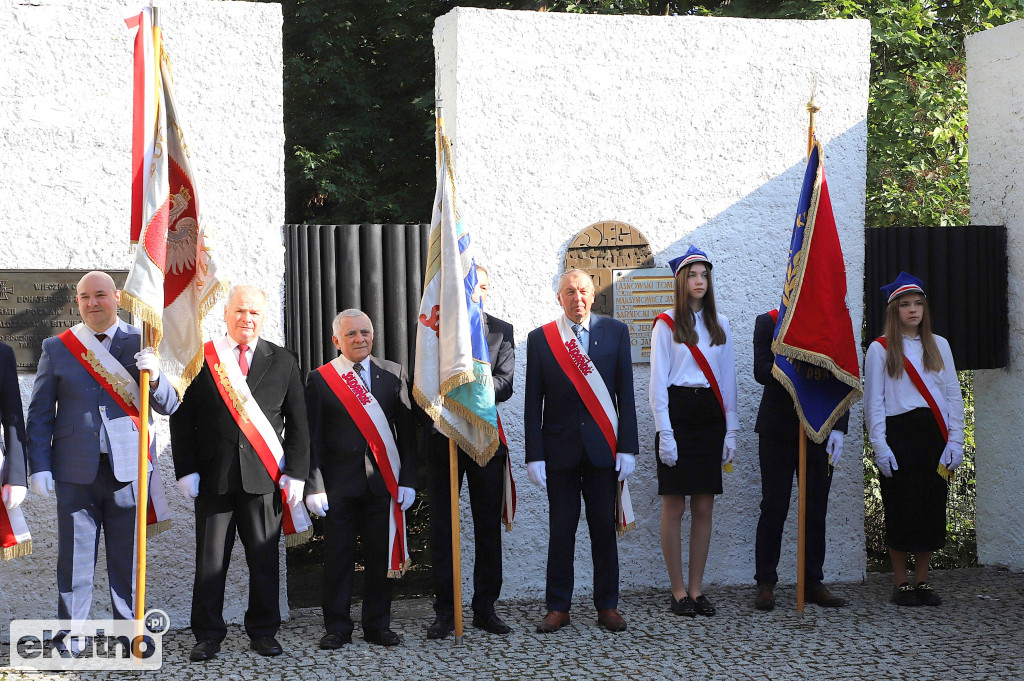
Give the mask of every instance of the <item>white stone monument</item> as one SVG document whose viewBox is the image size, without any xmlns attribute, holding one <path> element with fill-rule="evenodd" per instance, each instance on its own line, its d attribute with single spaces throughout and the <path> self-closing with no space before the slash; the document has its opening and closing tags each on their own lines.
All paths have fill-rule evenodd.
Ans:
<svg viewBox="0 0 1024 681">
<path fill-rule="evenodd" d="M 754 425 L 762 390 L 752 375 L 752 335 L 755 315 L 778 306 L 805 158 L 808 117 L 804 108 L 817 75 L 817 132 L 824 145 L 829 187 L 847 265 L 849 302 L 855 330 L 862 321 L 863 243 L 870 24 L 866 21 L 779 21 L 683 17 L 607 16 L 456 9 L 436 20 L 437 95 L 443 100 L 447 131 L 454 144 L 458 207 L 491 269 L 490 311 L 514 324 L 517 347 L 515 394 L 501 409 L 518 483 L 519 515 L 515 531 L 503 537 L 506 562 L 503 598 L 543 598 L 548 530 L 546 496 L 526 480 L 522 418 L 527 332 L 561 314 L 553 289 L 569 242 L 582 228 L 605 219 L 627 222 L 648 237 L 658 268 L 696 243 L 713 259 L 717 306 L 731 321 L 739 382 L 740 434 L 735 474 L 726 476 L 724 494 L 717 500 L 706 584 L 754 584 L 754 538 L 761 490 Z M 653 421 L 648 403 L 649 365 L 634 364 L 641 447 L 631 489 L 638 528 L 618 541 L 622 590 L 669 587 L 659 543 L 660 501 L 656 494 Z M 865 575 L 861 451 L 862 408 L 854 406 L 844 456 L 832 482 L 825 575 L 828 582 L 859 582 Z M 575 604 L 586 612 L 593 582 L 585 522 L 581 524 L 577 543 Z M 796 544 L 794 497 L 780 567 L 781 581 L 795 582 Z M 464 492 L 463 528 L 472 528 Z M 470 557 L 473 544 L 464 536 L 463 552 Z M 471 571 L 463 570 L 468 599 Z"/>
</svg>

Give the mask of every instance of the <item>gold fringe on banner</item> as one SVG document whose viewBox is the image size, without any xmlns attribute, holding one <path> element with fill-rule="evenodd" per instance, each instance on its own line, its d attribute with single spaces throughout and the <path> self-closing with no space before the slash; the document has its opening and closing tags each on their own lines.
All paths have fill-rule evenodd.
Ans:
<svg viewBox="0 0 1024 681">
<path fill-rule="evenodd" d="M 14 558 L 29 555 L 31 554 L 33 549 L 32 540 L 26 540 L 26 541 L 7 547 L 2 548 L 2 561 L 8 561 Z"/>
<path fill-rule="evenodd" d="M 406 572 L 411 568 L 412 564 L 411 560 L 408 560 L 403 566 L 400 570 L 388 570 L 387 578 L 391 578 L 395 579 L 403 577 Z"/>
<path fill-rule="evenodd" d="M 285 536 L 285 544 L 286 548 L 292 548 L 307 543 L 312 538 L 313 532 L 312 528 L 305 530 L 305 531 Z"/>
<path fill-rule="evenodd" d="M 151 524 L 147 524 L 146 529 L 147 540 L 153 538 L 170 529 L 172 525 L 172 519 L 168 519 Z"/>
</svg>

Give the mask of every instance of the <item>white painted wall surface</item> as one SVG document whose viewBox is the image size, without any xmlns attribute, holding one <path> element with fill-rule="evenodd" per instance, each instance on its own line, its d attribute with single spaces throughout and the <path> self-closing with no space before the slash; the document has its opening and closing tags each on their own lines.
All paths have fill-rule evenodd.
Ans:
<svg viewBox="0 0 1024 681">
<path fill-rule="evenodd" d="M 437 95 L 443 98 L 448 131 L 455 145 L 458 207 L 491 266 L 491 312 L 514 323 L 517 346 L 516 394 L 502 409 L 520 494 L 516 531 L 504 535 L 505 598 L 543 598 L 548 519 L 546 495 L 526 480 L 522 420 L 527 333 L 560 314 L 553 290 L 568 243 L 578 231 L 599 220 L 622 220 L 638 228 L 650 241 L 658 267 L 696 243 L 713 259 L 718 309 L 731 319 L 739 381 L 741 429 L 735 474 L 726 476 L 724 494 L 717 500 L 707 584 L 754 584 L 754 535 L 761 493 L 754 421 L 762 390 L 752 376 L 752 335 L 755 315 L 778 306 L 804 161 L 811 76 L 818 74 L 818 133 L 825 145 L 829 186 L 846 259 L 850 305 L 855 330 L 862 321 L 863 241 L 870 27 L 867 21 L 780 21 L 674 17 L 620 17 L 459 9 L 436 20 Z M 648 365 L 633 365 L 642 446 L 631 488 L 638 529 L 619 540 L 621 589 L 668 587 L 659 541 L 660 501 L 656 494 L 652 417 L 648 403 Z M 857 582 L 865 577 L 861 457 L 862 409 L 854 408 L 844 457 L 832 483 L 825 576 L 828 582 Z M 575 603 L 590 608 L 592 573 L 585 521 L 577 539 Z M 779 573 L 783 582 L 795 580 L 795 497 Z M 471 592 L 472 542 L 464 536 L 466 598 Z M 463 527 L 472 534 L 464 495 Z"/>
<path fill-rule="evenodd" d="M 130 212 L 131 64 L 134 32 L 127 29 L 122 19 L 142 5 L 106 0 L 62 0 L 41 5 L 2 0 L 0 10 L 0 268 L 127 269 L 130 265 L 128 234 Z M 269 301 L 264 337 L 277 342 L 283 341 L 284 205 L 281 10 L 278 4 L 165 0 L 160 3 L 166 47 L 172 59 L 176 89 L 207 223 L 215 234 L 218 265 L 232 282 L 253 282 L 267 289 Z M 188 627 L 194 565 L 194 525 L 191 505 L 185 505 L 174 483 L 166 417 L 156 427 L 162 451 L 161 465 L 174 520 L 174 528 L 149 542 L 147 607 L 167 610 L 174 628 Z M 55 500 L 29 496 L 23 507 L 33 536 L 34 554 L 3 564 L 0 619 L 56 617 L 56 559 Z M 243 554 L 237 545 L 230 568 L 225 613 L 229 621 L 240 622 L 245 607 L 248 577 Z M 93 617 L 110 616 L 109 596 L 102 547 L 92 608 Z M 208 318 L 207 333 L 223 335 L 222 307 L 217 305 Z M 34 377 L 21 377 L 22 396 L 27 408 Z M 283 550 L 281 604 L 286 609 Z"/>
<path fill-rule="evenodd" d="M 966 41 L 969 112 L 969 165 L 972 224 L 1007 226 L 1009 363 L 1006 369 L 975 372 L 975 440 L 977 451 L 977 529 L 978 557 L 981 564 L 1005 566 L 1018 571 L 1024 570 L 1024 507 L 1019 503 L 1024 485 L 1024 469 L 1020 464 L 1021 439 L 1016 425 L 1024 420 L 1024 295 L 1021 284 L 1024 273 L 1024 172 L 1021 168 L 1024 132 L 1024 21 L 1019 21 L 969 36 Z"/>
</svg>

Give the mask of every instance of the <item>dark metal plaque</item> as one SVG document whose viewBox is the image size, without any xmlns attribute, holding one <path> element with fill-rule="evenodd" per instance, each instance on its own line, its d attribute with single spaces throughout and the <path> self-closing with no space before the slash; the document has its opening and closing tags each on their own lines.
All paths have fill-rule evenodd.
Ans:
<svg viewBox="0 0 1024 681">
<path fill-rule="evenodd" d="M 599 314 L 610 316 L 614 313 L 613 270 L 653 267 L 654 261 L 648 240 L 634 227 L 625 222 L 606 221 L 592 224 L 577 234 L 570 244 L 565 257 L 565 269 L 576 268 L 587 271 L 593 277 L 595 286 L 595 299 L 592 310 Z"/>
<path fill-rule="evenodd" d="M 35 373 L 38 364 L 43 340 L 77 324 L 81 319 L 75 299 L 77 282 L 90 270 L 0 270 L 0 340 L 11 346 L 14 351 L 18 371 L 22 373 Z M 127 277 L 127 271 L 109 271 L 118 287 L 122 287 Z M 130 317 L 122 310 L 119 315 L 127 321 Z"/>
</svg>

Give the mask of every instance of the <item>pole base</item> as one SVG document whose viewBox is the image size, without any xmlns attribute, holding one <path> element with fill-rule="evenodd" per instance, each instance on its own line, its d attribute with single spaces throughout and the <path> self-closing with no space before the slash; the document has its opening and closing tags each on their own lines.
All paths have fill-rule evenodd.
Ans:
<svg viewBox="0 0 1024 681">
<path fill-rule="evenodd" d="M 455 645 L 463 645 L 464 643 L 464 637 L 460 636 L 456 636 L 455 635 L 454 640 Z"/>
</svg>

